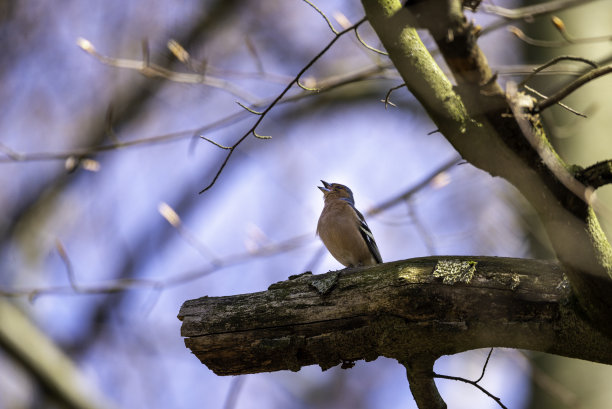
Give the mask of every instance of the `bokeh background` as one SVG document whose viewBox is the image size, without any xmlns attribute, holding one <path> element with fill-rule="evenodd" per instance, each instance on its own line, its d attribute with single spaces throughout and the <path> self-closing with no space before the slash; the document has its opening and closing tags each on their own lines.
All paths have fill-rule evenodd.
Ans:
<svg viewBox="0 0 612 409">
<path fill-rule="evenodd" d="M 304 1 L 259 1 L 44 1 L 0 2 L 0 102 L 0 408 L 86 407 L 91 408 L 415 408 L 402 366 L 390 359 L 356 363 L 354 369 L 307 367 L 299 371 L 228 377 L 216 377 L 183 346 L 177 314 L 182 301 L 206 295 L 220 296 L 265 290 L 271 284 L 308 269 L 317 274 L 341 268 L 314 235 L 322 203 L 319 179 L 347 184 L 354 190 L 357 206 L 365 213 L 421 184 L 405 201 L 367 218 L 385 261 L 449 254 L 552 258 L 534 213 L 510 185 L 462 162 L 405 88 L 392 92 L 390 107 L 382 103 L 389 89 L 402 83 L 386 58 L 367 49 L 351 34 L 344 35 L 300 80 L 321 92 L 292 88 L 284 100 L 266 115 L 256 131 L 273 139 L 249 137 L 242 142 L 211 189 L 198 195 L 213 179 L 228 152 L 200 138 L 204 136 L 222 145 L 233 145 L 258 119 L 235 102 L 262 111 L 334 36 L 324 19 Z M 524 351 L 495 349 L 482 384 L 511 408 L 609 408 L 610 367 Z M 609 39 L 568 44 L 545 16 L 511 22 L 532 37 L 558 43 L 553 47 L 534 47 L 514 37 L 503 24 L 483 36 L 480 42 L 501 82 L 518 81 L 536 65 L 558 55 L 573 54 L 606 63 L 611 56 Z M 590 117 L 586 120 L 554 107 L 543 118 L 565 160 L 584 165 L 611 158 L 610 78 L 601 78 L 565 101 Z M 557 13 L 573 36 L 581 39 L 611 35 L 612 2 L 592 0 Z M 450 408 L 495 408 L 498 404 L 468 384 L 440 380 L 436 381 Z M 436 372 L 476 379 L 489 350 L 476 350 L 438 360 Z M 360 2 L 335 0 L 317 3 L 338 31 L 364 17 Z M 584 69 L 582 65 L 564 63 L 529 83 L 549 95 Z M 505 21 L 494 13 L 467 14 L 484 27 Z M 145 61 L 172 71 L 160 77 L 134 70 Z M 372 47 L 381 47 L 367 23 L 358 32 Z M 172 39 L 191 55 L 181 61 L 166 46 Z M 494 5 L 513 8 L 532 3 L 499 0 Z M 98 54 L 77 47 L 77 39 L 86 39 Z M 599 199 L 609 202 L 610 194 L 604 187 Z M 607 231 L 611 222 L 602 214 Z"/>
</svg>

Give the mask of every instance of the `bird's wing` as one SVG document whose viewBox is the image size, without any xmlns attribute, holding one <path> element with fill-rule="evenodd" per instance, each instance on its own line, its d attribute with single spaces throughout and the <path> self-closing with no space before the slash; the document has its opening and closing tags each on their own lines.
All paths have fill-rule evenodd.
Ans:
<svg viewBox="0 0 612 409">
<path fill-rule="evenodd" d="M 358 216 L 359 222 L 358 227 L 361 234 L 363 238 L 366 242 L 369 250 L 374 258 L 378 263 L 382 263 L 382 258 L 372 233 L 370 229 L 365 220 L 364 216 L 355 207 L 355 206 L 349 203 Z"/>
</svg>

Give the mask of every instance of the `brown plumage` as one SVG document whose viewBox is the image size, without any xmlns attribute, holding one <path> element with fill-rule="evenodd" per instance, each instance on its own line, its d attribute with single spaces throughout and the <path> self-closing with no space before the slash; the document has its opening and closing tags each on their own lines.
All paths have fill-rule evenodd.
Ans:
<svg viewBox="0 0 612 409">
<path fill-rule="evenodd" d="M 319 219 L 317 227 L 317 233 L 334 258 L 346 267 L 365 266 L 382 263 L 382 259 L 372 234 L 362 214 L 355 208 L 352 191 L 346 186 L 335 183 L 330 184 L 322 180 L 323 186 L 318 188 L 324 193 L 324 207 Z"/>
</svg>

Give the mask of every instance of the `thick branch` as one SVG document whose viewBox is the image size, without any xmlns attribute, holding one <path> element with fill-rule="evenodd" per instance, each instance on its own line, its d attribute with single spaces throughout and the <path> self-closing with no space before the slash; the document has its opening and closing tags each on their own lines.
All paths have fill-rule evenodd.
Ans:
<svg viewBox="0 0 612 409">
<path fill-rule="evenodd" d="M 609 319 L 609 312 L 612 308 L 612 248 L 606 239 L 592 208 L 574 193 L 567 180 L 575 181 L 566 166 L 549 144 L 537 116 L 528 116 L 519 94 L 508 99 L 497 84 L 477 43 L 478 31 L 462 14 L 461 2 L 457 0 L 434 0 L 417 3 L 414 7 L 403 8 L 398 0 L 362 0 L 369 21 L 389 53 L 391 59 L 409 88 L 421 102 L 439 129 L 465 160 L 495 176 L 501 176 L 517 187 L 538 213 L 559 259 L 564 264 L 573 289 L 585 312 L 598 328 L 612 336 L 612 324 Z M 445 90 L 448 81 L 440 72 L 433 58 L 427 54 L 414 29 L 415 25 L 429 29 L 457 82 L 456 93 L 444 94 L 431 93 L 425 97 L 418 93 L 421 89 L 436 90 L 442 83 Z M 430 74 L 421 76 L 418 68 Z M 463 113 L 465 117 L 455 118 Z"/>
<path fill-rule="evenodd" d="M 183 322 L 181 330 L 186 345 L 202 362 L 218 375 L 233 375 L 281 370 L 298 370 L 303 366 L 317 364 L 323 369 L 361 359 L 370 361 L 382 356 L 396 359 L 406 365 L 413 361 L 412 357 L 431 357 L 431 362 L 440 356 L 483 347 L 508 347 L 541 351 L 599 362 L 612 364 L 612 341 L 590 327 L 576 310 L 561 267 L 554 262 L 488 257 L 430 257 L 388 263 L 365 269 L 348 269 L 321 275 L 304 274 L 272 285 L 265 292 L 222 297 L 207 297 L 186 301 L 180 309 L 179 317 Z M 451 268 L 440 268 L 439 260 L 460 260 L 476 268 L 468 274 L 454 275 Z"/>
<path fill-rule="evenodd" d="M 441 397 L 435 384 L 433 368 L 435 360 L 425 356 L 420 359 L 415 357 L 412 361 L 404 363 L 406 370 L 409 383 L 412 394 L 419 409 L 446 409 L 447 405 Z"/>
</svg>

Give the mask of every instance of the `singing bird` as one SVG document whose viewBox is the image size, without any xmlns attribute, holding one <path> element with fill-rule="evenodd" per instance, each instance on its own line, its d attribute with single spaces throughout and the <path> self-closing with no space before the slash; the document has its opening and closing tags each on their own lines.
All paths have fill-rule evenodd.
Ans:
<svg viewBox="0 0 612 409">
<path fill-rule="evenodd" d="M 337 183 L 328 183 L 322 180 L 323 187 L 317 187 L 324 193 L 324 206 L 317 225 L 317 233 L 333 257 L 342 264 L 347 267 L 367 266 L 382 263 L 382 259 L 372 233 L 363 216 L 355 207 L 353 193 L 348 187 Z"/>
</svg>

